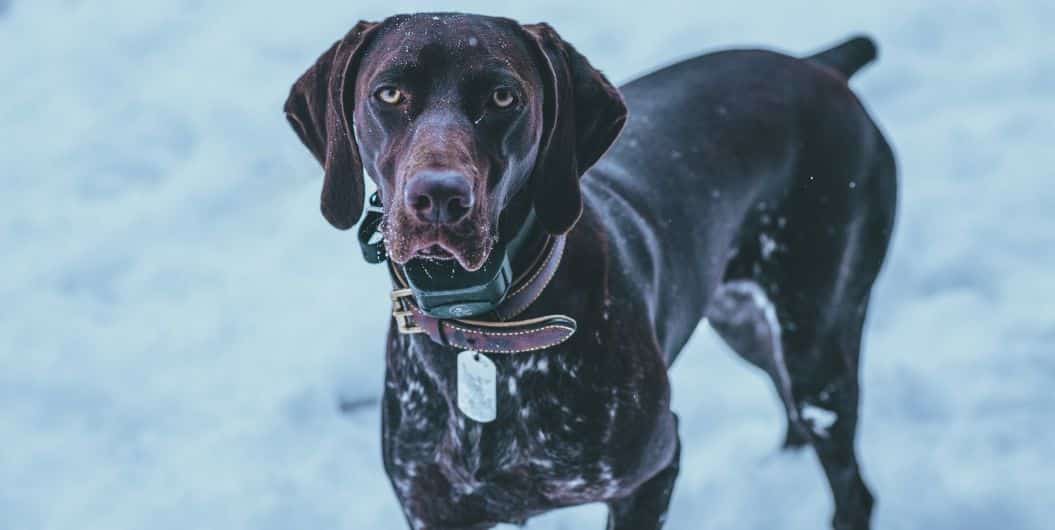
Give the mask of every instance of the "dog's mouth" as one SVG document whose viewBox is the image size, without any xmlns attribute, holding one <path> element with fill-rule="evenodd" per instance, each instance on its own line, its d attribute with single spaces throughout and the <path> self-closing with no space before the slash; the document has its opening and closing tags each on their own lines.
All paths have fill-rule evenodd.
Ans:
<svg viewBox="0 0 1055 530">
<path fill-rule="evenodd" d="M 494 243 L 486 226 L 469 223 L 465 226 L 465 232 L 428 225 L 399 222 L 400 219 L 392 218 L 384 229 L 387 250 L 390 257 L 396 263 L 405 264 L 412 259 L 421 259 L 433 261 L 456 261 L 464 270 L 473 271 L 480 269 L 486 261 L 493 247 Z"/>
<path fill-rule="evenodd" d="M 454 253 L 444 247 L 438 242 L 427 247 L 417 250 L 414 255 L 418 257 L 430 260 L 450 260 L 454 259 Z"/>
</svg>

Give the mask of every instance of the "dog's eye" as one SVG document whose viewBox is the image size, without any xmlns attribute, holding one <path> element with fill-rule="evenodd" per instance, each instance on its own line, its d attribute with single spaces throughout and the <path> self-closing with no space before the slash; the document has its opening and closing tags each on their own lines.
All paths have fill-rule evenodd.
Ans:
<svg viewBox="0 0 1055 530">
<path fill-rule="evenodd" d="M 512 90 L 505 88 L 497 88 L 492 94 L 491 100 L 495 107 L 502 109 L 510 108 L 516 102 L 516 98 Z"/>
<path fill-rule="evenodd" d="M 401 103 L 404 98 L 402 91 L 395 87 L 389 86 L 385 86 L 376 91 L 375 96 L 384 103 L 391 105 L 395 105 Z"/>
</svg>

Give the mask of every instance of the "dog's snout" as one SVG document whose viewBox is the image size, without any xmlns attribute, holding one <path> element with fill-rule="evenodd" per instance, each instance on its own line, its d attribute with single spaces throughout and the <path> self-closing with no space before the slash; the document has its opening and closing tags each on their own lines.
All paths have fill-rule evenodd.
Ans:
<svg viewBox="0 0 1055 530">
<path fill-rule="evenodd" d="M 453 224 L 465 218 L 469 213 L 474 203 L 474 197 L 470 180 L 462 174 L 454 171 L 425 171 L 417 174 L 410 179 L 405 191 L 405 200 L 408 207 L 420 221 L 435 224 Z"/>
</svg>

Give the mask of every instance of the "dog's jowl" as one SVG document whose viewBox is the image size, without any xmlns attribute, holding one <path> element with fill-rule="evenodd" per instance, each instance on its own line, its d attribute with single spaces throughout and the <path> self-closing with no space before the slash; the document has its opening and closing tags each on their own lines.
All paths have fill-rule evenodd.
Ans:
<svg viewBox="0 0 1055 530">
<path fill-rule="evenodd" d="M 893 225 L 896 196 L 895 163 L 887 143 L 847 84 L 849 77 L 875 57 L 874 43 L 861 36 L 813 56 L 798 58 L 761 50 L 729 50 L 681 61 L 618 88 L 548 25 L 461 14 L 420 14 L 358 23 L 296 81 L 285 107 L 291 126 L 324 168 L 321 211 L 333 226 L 348 230 L 364 216 L 364 170 L 379 190 L 358 231 L 366 258 L 381 263 L 393 286 L 383 404 L 384 466 L 412 529 L 482 529 L 504 522 L 520 523 L 547 510 L 590 502 L 608 503 L 610 530 L 661 529 L 679 468 L 678 420 L 670 409 L 667 370 L 703 317 L 744 358 L 770 375 L 788 414 L 786 445 L 815 449 L 832 490 L 837 529 L 868 529 L 873 500 L 855 456 L 860 343 L 871 287 L 881 267 Z"/>
</svg>

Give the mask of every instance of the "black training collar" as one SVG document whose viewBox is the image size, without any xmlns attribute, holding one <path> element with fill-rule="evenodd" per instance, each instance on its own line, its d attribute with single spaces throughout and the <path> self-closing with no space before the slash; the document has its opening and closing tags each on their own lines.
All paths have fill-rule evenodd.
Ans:
<svg viewBox="0 0 1055 530">
<path fill-rule="evenodd" d="M 532 238 L 539 226 L 532 208 L 515 233 L 507 238 L 500 238 L 484 265 L 478 271 L 467 271 L 453 260 L 443 261 L 414 258 L 399 268 L 420 310 L 430 316 L 443 319 L 472 317 L 492 313 L 506 297 L 514 280 L 512 267 L 513 259 L 519 255 Z M 370 196 L 368 209 L 359 229 L 358 237 L 364 259 L 369 263 L 382 263 L 388 258 L 380 231 L 380 226 L 383 218 L 382 201 L 376 191 Z"/>
</svg>

